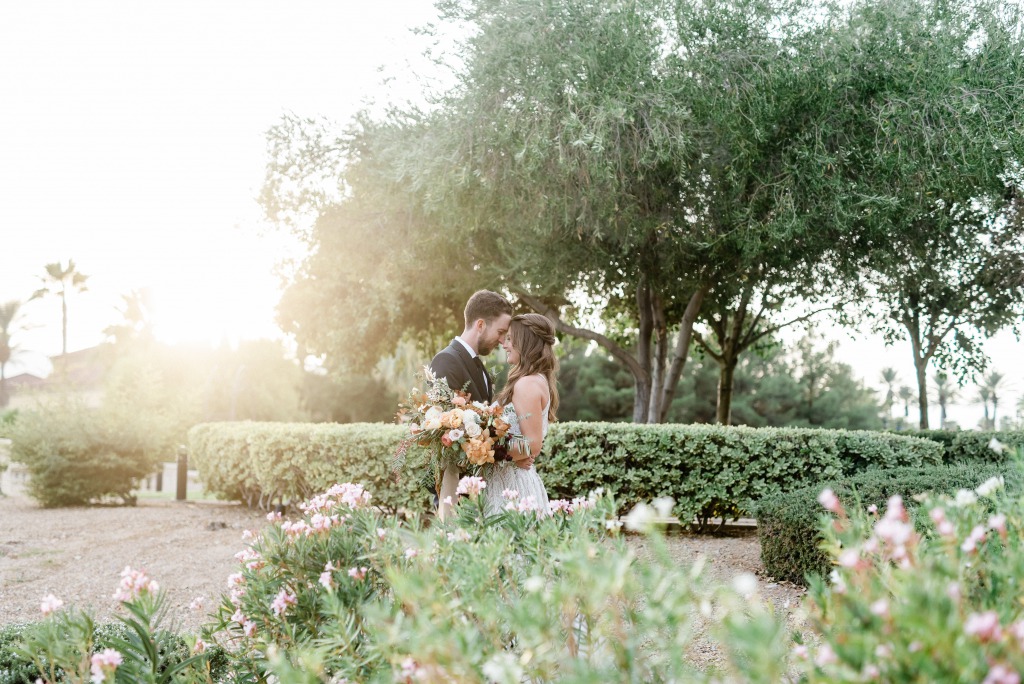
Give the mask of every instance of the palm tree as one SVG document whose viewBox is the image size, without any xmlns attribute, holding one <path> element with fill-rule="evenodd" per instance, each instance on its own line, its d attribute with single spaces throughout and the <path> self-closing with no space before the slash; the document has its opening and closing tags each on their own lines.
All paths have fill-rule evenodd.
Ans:
<svg viewBox="0 0 1024 684">
<path fill-rule="evenodd" d="M 978 390 L 978 396 L 984 407 L 984 416 L 982 428 L 983 429 L 987 430 L 991 428 L 991 424 L 989 414 L 989 401 L 991 397 L 991 392 L 987 385 L 981 385 Z"/>
<path fill-rule="evenodd" d="M 914 397 L 913 389 L 906 385 L 900 387 L 898 394 L 899 398 L 904 402 L 904 418 L 909 418 L 909 401 Z"/>
<path fill-rule="evenodd" d="M 85 283 L 89 276 L 84 275 L 78 272 L 73 261 L 69 259 L 67 267 L 63 267 L 60 262 L 50 263 L 45 266 L 47 276 L 39 278 L 43 281 L 43 286 L 32 295 L 32 299 L 40 298 L 48 295 L 55 294 L 60 297 L 62 308 L 62 354 L 67 354 L 67 296 L 70 291 L 82 292 L 86 290 Z"/>
<path fill-rule="evenodd" d="M 1005 376 L 997 371 L 993 371 L 983 378 L 984 387 L 989 391 L 989 397 L 992 407 L 992 412 L 990 428 L 996 430 L 997 420 L 997 413 L 1000 395 L 1005 387 Z"/>
<path fill-rule="evenodd" d="M 940 407 L 940 427 L 945 429 L 947 421 L 947 406 L 958 398 L 958 391 L 956 385 L 953 383 L 945 372 L 939 371 L 933 377 L 933 381 L 935 385 L 937 393 L 937 401 Z"/>
<path fill-rule="evenodd" d="M 881 379 L 887 388 L 886 396 L 883 405 L 885 406 L 887 414 L 886 423 L 891 422 L 892 416 L 892 408 L 894 403 L 895 395 L 894 387 L 898 381 L 898 372 L 893 368 L 884 368 L 881 372 Z"/>
<path fill-rule="evenodd" d="M 15 349 L 11 341 L 13 324 L 22 303 L 16 299 L 0 304 L 0 408 L 7 406 L 8 396 L 6 388 L 6 366 L 13 356 Z"/>
</svg>

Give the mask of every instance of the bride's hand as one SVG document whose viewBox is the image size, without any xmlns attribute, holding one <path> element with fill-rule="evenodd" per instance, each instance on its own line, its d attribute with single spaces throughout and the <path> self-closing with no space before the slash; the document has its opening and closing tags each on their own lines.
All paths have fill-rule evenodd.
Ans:
<svg viewBox="0 0 1024 684">
<path fill-rule="evenodd" d="M 528 469 L 532 467 L 534 463 L 534 457 L 529 457 L 527 458 L 519 459 L 514 461 L 516 466 L 522 469 Z"/>
</svg>

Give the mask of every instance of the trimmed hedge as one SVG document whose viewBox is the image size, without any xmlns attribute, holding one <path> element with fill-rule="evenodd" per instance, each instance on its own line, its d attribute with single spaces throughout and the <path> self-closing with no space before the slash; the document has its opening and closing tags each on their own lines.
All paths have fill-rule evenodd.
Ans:
<svg viewBox="0 0 1024 684">
<path fill-rule="evenodd" d="M 660 496 L 672 496 L 676 502 L 675 514 L 684 521 L 698 517 L 727 517 L 749 512 L 751 501 L 773 494 L 856 472 L 871 466 L 890 467 L 939 463 L 942 452 L 941 447 L 929 441 L 877 432 L 786 428 L 757 428 L 711 425 L 588 423 L 573 422 L 553 425 L 544 449 L 551 456 L 542 459 L 538 465 L 550 495 L 561 498 L 602 487 L 615 492 L 618 501 L 627 508 Z"/>
<path fill-rule="evenodd" d="M 242 501 L 251 507 L 269 508 L 278 503 L 296 502 L 306 499 L 338 482 L 349 481 L 361 483 L 374 493 L 374 504 L 393 510 L 399 509 L 426 510 L 431 498 L 417 477 L 406 475 L 397 483 L 391 480 L 392 455 L 407 429 L 399 425 L 366 424 L 227 422 L 199 424 L 189 431 L 190 458 L 197 468 L 205 488 L 223 498 Z"/>
<path fill-rule="evenodd" d="M 777 579 L 805 585 L 808 575 L 826 576 L 833 568 L 829 557 L 819 546 L 822 540 L 819 529 L 822 516 L 827 514 L 816 499 L 825 487 L 832 489 L 847 510 L 859 500 L 863 507 L 875 504 L 882 513 L 890 496 L 900 494 L 911 518 L 916 520 L 917 503 L 913 495 L 929 492 L 953 495 L 958 489 L 973 489 L 994 475 L 1003 475 L 1008 488 L 1021 488 L 1022 477 L 1016 466 L 1008 463 L 1001 464 L 973 462 L 951 465 L 868 470 L 848 478 L 835 478 L 793 491 L 773 495 L 758 501 L 754 508 L 758 523 L 758 535 L 761 546 L 761 558 L 767 574 Z"/>
<path fill-rule="evenodd" d="M 538 468 L 552 497 L 570 498 L 601 487 L 614 492 L 624 508 L 665 495 L 676 499 L 676 513 L 683 521 L 698 516 L 736 516 L 748 510 L 750 501 L 826 479 L 839 477 L 873 466 L 892 467 L 940 462 L 942 447 L 930 441 L 877 432 L 807 429 L 757 428 L 675 424 L 643 425 L 574 422 L 552 425 Z M 415 475 L 406 475 L 398 484 L 389 480 L 392 454 L 405 433 L 402 426 L 378 424 L 242 423 L 203 423 L 189 432 L 192 457 L 207 489 L 223 497 L 266 508 L 277 502 L 301 500 L 340 481 L 361 482 L 375 492 L 375 503 L 392 509 L 427 510 L 430 497 Z"/>
<path fill-rule="evenodd" d="M 940 443 L 944 450 L 943 462 L 952 464 L 968 461 L 990 462 L 997 463 L 1006 460 L 1008 452 L 998 453 L 990 448 L 991 440 L 996 439 L 1006 447 L 1009 452 L 1019 449 L 1024 449 L 1024 432 L 1018 431 L 933 430 L 920 430 L 890 433 L 921 438 Z"/>
</svg>

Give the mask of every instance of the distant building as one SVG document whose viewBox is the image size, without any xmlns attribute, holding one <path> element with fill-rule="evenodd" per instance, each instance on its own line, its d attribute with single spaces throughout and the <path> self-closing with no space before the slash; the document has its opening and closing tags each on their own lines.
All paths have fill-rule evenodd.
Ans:
<svg viewBox="0 0 1024 684">
<path fill-rule="evenodd" d="M 9 398 L 9 402 L 5 410 L 27 408 L 42 400 L 59 393 L 67 393 L 83 400 L 87 405 L 98 406 L 102 398 L 105 381 L 114 360 L 111 345 L 100 345 L 49 358 L 54 369 L 45 379 L 29 373 L 23 373 L 7 379 L 5 385 Z"/>
</svg>

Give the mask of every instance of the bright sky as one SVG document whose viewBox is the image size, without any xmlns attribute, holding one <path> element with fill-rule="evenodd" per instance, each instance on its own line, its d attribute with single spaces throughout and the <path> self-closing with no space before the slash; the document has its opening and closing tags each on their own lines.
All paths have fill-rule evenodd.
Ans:
<svg viewBox="0 0 1024 684">
<path fill-rule="evenodd" d="M 144 286 L 154 293 L 158 333 L 165 341 L 225 341 L 281 335 L 272 321 L 280 287 L 273 269 L 282 256 L 297 255 L 297 246 L 281 234 L 264 232 L 255 198 L 262 182 L 266 157 L 264 132 L 287 112 L 345 122 L 367 98 L 413 97 L 394 81 L 382 87 L 384 76 L 406 76 L 423 46 L 408 30 L 434 17 L 430 0 L 293 0 L 287 3 L 252 0 L 187 1 L 144 3 L 122 0 L 7 2 L 0 11 L 0 265 L 0 301 L 29 298 L 46 263 L 71 259 L 89 276 L 90 291 L 70 301 L 69 346 L 72 351 L 101 342 L 103 328 L 116 320 L 121 295 Z M 21 337 L 27 351 L 9 371 L 48 372 L 46 357 L 60 352 L 60 314 L 57 299 L 26 304 L 26 321 L 38 327 Z M 860 333 L 855 341 L 843 334 L 839 355 L 876 389 L 881 368 L 894 365 L 908 385 L 913 378 L 909 346 L 886 349 L 879 338 Z M 1020 393 L 1020 343 L 1004 333 L 987 345 L 995 368 L 1011 377 L 1003 409 L 1011 413 Z M 964 401 L 950 416 L 971 427 L 981 414 L 980 406 Z"/>
<path fill-rule="evenodd" d="M 408 30 L 434 16 L 428 0 L 382 0 L 367 2 L 293 0 L 289 2 L 244 1 L 139 3 L 127 0 L 43 2 L 4 3 L 0 16 L 0 300 L 29 299 L 47 263 L 72 259 L 89 278 L 90 291 L 70 302 L 69 347 L 72 351 L 101 342 L 103 328 L 120 318 L 115 309 L 124 293 L 147 286 L 154 295 L 158 333 L 164 340 L 233 341 L 244 338 L 280 336 L 272 319 L 280 288 L 273 269 L 282 256 L 298 254 L 298 247 L 287 237 L 262 230 L 257 201 L 266 161 L 264 132 L 287 112 L 345 122 L 367 98 L 396 95 L 380 86 L 384 76 L 406 73 L 405 62 L 418 56 L 421 47 Z M 60 352 L 60 314 L 57 299 L 26 304 L 26 320 L 38 327 L 23 337 L 22 367 L 38 372 L 46 368 L 45 357 Z"/>
</svg>

